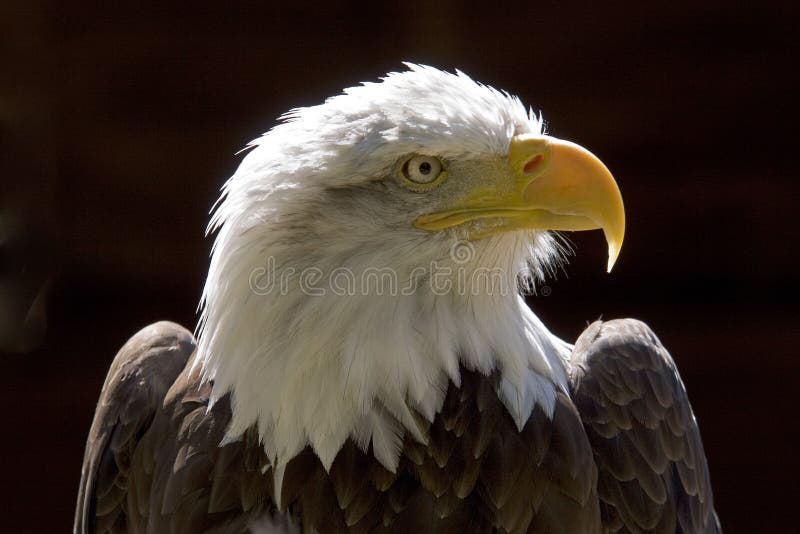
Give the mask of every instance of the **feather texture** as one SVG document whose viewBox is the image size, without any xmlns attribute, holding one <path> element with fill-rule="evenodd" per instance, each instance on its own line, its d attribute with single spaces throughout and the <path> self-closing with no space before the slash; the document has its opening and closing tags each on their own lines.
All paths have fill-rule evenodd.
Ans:
<svg viewBox="0 0 800 534">
<path fill-rule="evenodd" d="M 672 359 L 651 330 L 641 322 L 633 320 L 618 320 L 604 323 L 599 321 L 589 326 L 577 341 L 570 363 L 570 378 L 574 399 L 585 425 L 599 471 L 599 493 L 604 524 L 610 532 L 676 532 L 720 532 L 720 527 L 714 508 L 709 475 L 699 431 L 685 389 Z"/>
<path fill-rule="evenodd" d="M 134 336 L 117 355 L 106 382 L 87 446 L 75 525 L 75 532 L 132 532 L 239 531 L 247 526 L 322 533 L 379 531 L 450 532 L 658 532 L 719 532 L 702 444 L 685 392 L 668 354 L 644 325 L 633 320 L 593 324 L 580 338 L 570 361 L 573 401 L 566 392 L 557 392 L 550 415 L 538 404 L 520 430 L 501 398 L 499 374 L 488 376 L 461 367 L 459 385 L 449 382 L 440 413 L 424 426 L 425 444 L 406 435 L 399 444 L 398 464 L 393 472 L 383 466 L 372 439 L 366 447 L 348 438 L 328 467 L 309 445 L 281 467 L 270 462 L 253 426 L 236 441 L 224 441 L 225 429 L 232 419 L 230 394 L 210 405 L 211 384 L 202 381 L 200 371 L 187 362 L 194 343 L 189 333 L 171 323 L 157 323 Z M 627 407 L 655 396 L 666 410 L 630 415 Z"/>
</svg>

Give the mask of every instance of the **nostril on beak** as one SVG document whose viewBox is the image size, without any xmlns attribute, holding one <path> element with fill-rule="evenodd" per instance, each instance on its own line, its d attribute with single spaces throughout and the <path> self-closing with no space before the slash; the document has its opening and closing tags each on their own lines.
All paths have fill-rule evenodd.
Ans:
<svg viewBox="0 0 800 534">
<path fill-rule="evenodd" d="M 526 175 L 530 175 L 534 173 L 534 172 L 540 165 L 544 159 L 544 156 L 541 154 L 537 154 L 527 161 L 523 167 L 523 173 Z"/>
</svg>

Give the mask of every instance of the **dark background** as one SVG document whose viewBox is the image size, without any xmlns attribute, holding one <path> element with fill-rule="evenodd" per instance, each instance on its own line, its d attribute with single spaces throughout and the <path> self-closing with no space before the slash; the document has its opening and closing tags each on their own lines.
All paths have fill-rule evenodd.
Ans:
<svg viewBox="0 0 800 534">
<path fill-rule="evenodd" d="M 4 0 L 0 17 L 0 349 L 2 436 L 0 448 L 3 527 L 10 532 L 64 532 L 70 528 L 84 442 L 105 372 L 116 350 L 139 328 L 157 319 L 172 319 L 192 328 L 211 243 L 203 235 L 208 213 L 221 185 L 241 160 L 234 153 L 291 107 L 313 104 L 361 80 L 371 80 L 409 60 L 465 71 L 477 79 L 508 90 L 543 112 L 552 134 L 584 144 L 601 157 L 617 177 L 626 202 L 628 231 L 620 260 L 611 276 L 604 273 L 604 241 L 596 232 L 574 235 L 578 255 L 531 305 L 557 334 L 573 340 L 592 319 L 631 316 L 647 320 L 676 357 L 703 432 L 720 517 L 728 532 L 796 532 L 798 497 L 797 413 L 795 403 L 799 383 L 797 241 L 797 118 L 790 106 L 797 97 L 797 10 L 769 2 L 749 7 L 679 1 L 664 5 L 635 2 L 610 5 L 492 3 L 479 9 L 450 1 L 340 6 L 308 3 L 282 9 L 232 4 L 212 9 L 213 2 L 171 3 L 39 2 Z"/>
</svg>

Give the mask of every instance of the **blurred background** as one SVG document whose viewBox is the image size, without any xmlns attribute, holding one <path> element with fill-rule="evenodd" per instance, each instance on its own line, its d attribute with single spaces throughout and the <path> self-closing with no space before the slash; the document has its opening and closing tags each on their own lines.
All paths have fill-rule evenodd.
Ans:
<svg viewBox="0 0 800 534">
<path fill-rule="evenodd" d="M 727 532 L 797 532 L 796 507 L 800 496 L 796 392 L 800 389 L 798 252 L 797 63 L 797 8 L 772 2 L 738 6 L 678 0 L 664 5 L 644 2 L 587 5 L 501 2 L 470 9 L 456 1 L 348 4 L 292 2 L 293 7 L 207 2 L 75 2 L 4 0 L 0 13 L 0 357 L 3 438 L 0 446 L 3 523 L 8 532 L 64 532 L 70 529 L 84 443 L 105 373 L 117 349 L 140 327 L 163 318 L 193 327 L 211 242 L 203 236 L 209 210 L 222 184 L 241 160 L 236 151 L 275 123 L 276 116 L 293 107 L 314 104 L 356 82 L 374 79 L 408 60 L 466 72 L 476 79 L 510 91 L 543 113 L 552 134 L 581 143 L 601 157 L 619 180 L 628 213 L 626 244 L 612 275 L 605 274 L 604 241 L 597 233 L 574 234 L 575 258 L 530 304 L 556 334 L 571 340 L 593 319 L 632 316 L 648 321 L 674 355 L 688 388 L 706 445 L 719 515 Z"/>
</svg>

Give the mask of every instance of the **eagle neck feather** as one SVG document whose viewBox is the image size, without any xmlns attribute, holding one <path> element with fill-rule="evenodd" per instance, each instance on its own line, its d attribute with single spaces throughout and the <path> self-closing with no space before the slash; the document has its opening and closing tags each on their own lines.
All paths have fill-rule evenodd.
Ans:
<svg viewBox="0 0 800 534">
<path fill-rule="evenodd" d="M 205 378 L 213 381 L 213 398 L 231 393 L 232 421 L 227 433 L 230 441 L 256 425 L 268 456 L 276 466 L 284 465 L 309 444 L 327 469 L 348 437 L 366 452 L 371 445 L 374 456 L 391 472 L 397 468 L 405 432 L 423 443 L 425 438 L 416 421 L 420 415 L 431 422 L 441 408 L 449 382 L 460 385 L 459 366 L 498 377 L 497 393 L 519 428 L 523 427 L 537 403 L 551 416 L 557 389 L 567 389 L 562 361 L 571 347 L 551 334 L 527 306 L 515 287 L 509 292 L 485 293 L 434 292 L 422 284 L 412 293 L 404 295 L 401 289 L 412 283 L 412 268 L 401 272 L 394 291 L 358 291 L 344 295 L 322 286 L 323 295 L 300 289 L 298 277 L 262 295 L 263 282 L 254 281 L 253 273 L 260 273 L 265 265 L 280 272 L 279 265 L 299 274 L 311 266 L 326 274 L 345 265 L 350 272 L 361 273 L 373 266 L 407 265 L 409 252 L 420 248 L 417 242 L 381 250 L 380 255 L 338 255 L 329 251 L 300 250 L 296 243 L 282 243 L 273 236 L 270 248 L 218 240 L 215 256 L 225 262 L 213 264 L 209 280 L 216 271 L 227 273 L 226 282 L 207 288 L 200 341 L 195 363 L 202 366 Z M 553 244 L 546 234 L 515 235 L 509 234 L 473 244 L 474 264 L 453 263 L 453 272 L 485 265 L 485 255 L 491 252 L 508 272 L 518 272 L 530 261 L 529 250 L 495 256 L 497 250 L 516 250 L 523 241 L 540 251 Z M 263 243 L 264 236 L 254 227 L 247 239 Z M 284 256 L 293 260 L 268 263 Z M 416 265 L 430 258 L 417 258 Z"/>
</svg>

